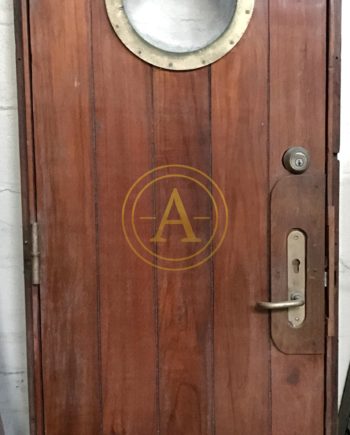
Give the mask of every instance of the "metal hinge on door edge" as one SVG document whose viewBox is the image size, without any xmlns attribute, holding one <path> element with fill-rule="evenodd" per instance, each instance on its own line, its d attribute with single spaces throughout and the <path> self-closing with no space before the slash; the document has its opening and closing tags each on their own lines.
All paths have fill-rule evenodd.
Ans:
<svg viewBox="0 0 350 435">
<path fill-rule="evenodd" d="M 35 222 L 31 225 L 32 244 L 31 242 L 31 254 L 32 276 L 32 284 L 35 285 L 39 285 L 40 283 L 40 261 L 39 238 L 39 229 L 38 224 L 39 223 Z"/>
</svg>

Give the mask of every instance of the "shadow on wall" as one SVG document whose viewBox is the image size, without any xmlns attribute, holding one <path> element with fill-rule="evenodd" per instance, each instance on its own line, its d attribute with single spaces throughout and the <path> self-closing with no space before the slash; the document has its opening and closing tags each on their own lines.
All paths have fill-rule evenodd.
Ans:
<svg viewBox="0 0 350 435">
<path fill-rule="evenodd" d="M 2 422 L 1 415 L 0 416 L 0 435 L 5 435 L 5 434 Z"/>
</svg>

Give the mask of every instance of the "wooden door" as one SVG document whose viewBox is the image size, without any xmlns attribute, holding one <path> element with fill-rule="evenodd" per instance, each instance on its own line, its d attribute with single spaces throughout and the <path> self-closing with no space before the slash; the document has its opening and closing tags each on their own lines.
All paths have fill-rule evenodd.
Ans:
<svg viewBox="0 0 350 435">
<path fill-rule="evenodd" d="M 28 339 L 33 433 L 52 435 L 128 434 L 309 435 L 334 434 L 336 328 L 334 278 L 334 238 L 336 199 L 334 157 L 337 151 L 338 2 L 325 0 L 256 0 L 250 25 L 238 44 L 216 63 L 189 71 L 173 71 L 154 67 L 127 50 L 109 23 L 104 0 L 24 0 L 17 3 L 18 43 L 26 256 L 27 260 Z M 282 301 L 288 298 L 287 236 L 295 228 L 306 234 L 306 319 L 298 329 L 290 326 L 287 310 L 270 313 L 256 307 L 259 301 Z M 310 154 L 310 166 L 304 174 L 292 174 L 281 163 L 285 151 L 294 146 L 304 147 Z M 38 222 L 39 250 L 30 238 L 30 224 Z M 330 277 L 327 288 L 324 283 L 327 269 Z"/>
</svg>

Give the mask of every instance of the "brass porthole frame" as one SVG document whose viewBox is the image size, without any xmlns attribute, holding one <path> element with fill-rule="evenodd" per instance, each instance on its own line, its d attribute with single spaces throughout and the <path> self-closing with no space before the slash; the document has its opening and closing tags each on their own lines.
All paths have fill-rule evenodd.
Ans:
<svg viewBox="0 0 350 435">
<path fill-rule="evenodd" d="M 163 50 L 152 45 L 144 40 L 133 28 L 127 16 L 123 4 L 125 0 L 105 0 L 108 16 L 114 30 L 118 37 L 129 50 L 144 61 L 153 65 L 164 69 L 177 71 L 198 69 L 213 63 L 224 56 L 240 41 L 248 26 L 252 16 L 254 8 L 255 0 L 237 0 L 236 8 L 231 22 L 227 28 L 220 37 L 206 47 L 196 51 L 185 53 L 174 53 Z"/>
</svg>

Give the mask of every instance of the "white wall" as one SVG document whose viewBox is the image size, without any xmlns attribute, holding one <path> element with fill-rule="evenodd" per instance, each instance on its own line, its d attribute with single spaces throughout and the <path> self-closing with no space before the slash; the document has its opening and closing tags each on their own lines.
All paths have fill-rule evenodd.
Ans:
<svg viewBox="0 0 350 435">
<path fill-rule="evenodd" d="M 29 433 L 28 422 L 27 384 L 26 373 L 24 303 L 21 219 L 17 117 L 14 36 L 12 0 L 0 0 L 0 414 L 6 435 L 25 435 Z M 0 435 L 2 433 L 0 422 Z"/>
<path fill-rule="evenodd" d="M 25 435 L 29 433 L 28 425 L 27 386 L 26 373 L 23 275 L 21 237 L 21 221 L 19 168 L 15 74 L 14 34 L 13 23 L 12 0 L 0 0 L 0 413 L 6 435 Z M 350 359 L 350 224 L 349 218 L 350 206 L 350 46 L 350 1 L 343 0 L 343 79 L 342 118 L 341 171 L 341 194 L 340 293 L 340 337 L 339 370 L 339 391 L 341 395 Z"/>
</svg>

